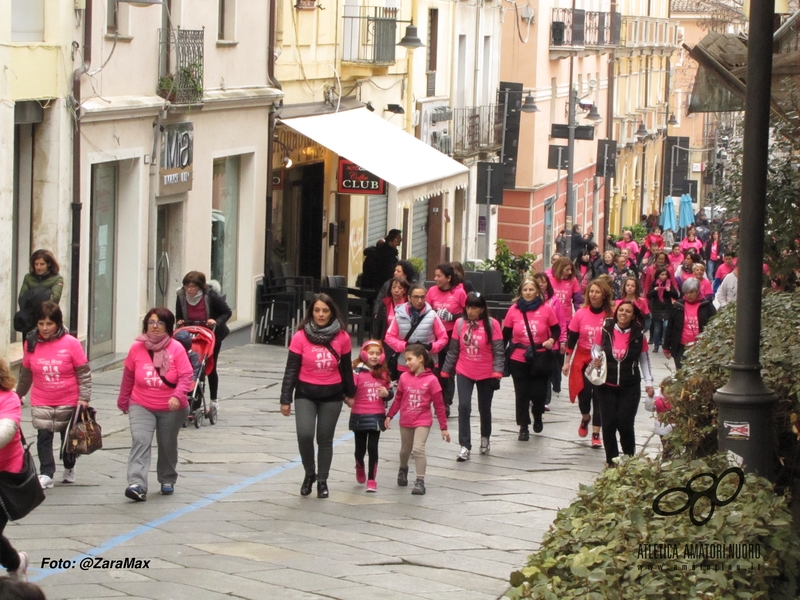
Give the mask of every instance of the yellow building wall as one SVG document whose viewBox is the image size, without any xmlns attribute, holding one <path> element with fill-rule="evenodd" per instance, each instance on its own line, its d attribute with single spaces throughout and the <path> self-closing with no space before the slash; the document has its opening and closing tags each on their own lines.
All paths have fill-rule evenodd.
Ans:
<svg viewBox="0 0 800 600">
<path fill-rule="evenodd" d="M 36 44 L 12 44 L 11 49 L 11 61 L 10 72 L 5 76 L 9 79 L 12 101 L 18 101 L 36 99 L 56 98 L 61 95 L 60 91 L 68 77 L 67 68 L 68 62 L 62 58 L 60 45 Z"/>
</svg>

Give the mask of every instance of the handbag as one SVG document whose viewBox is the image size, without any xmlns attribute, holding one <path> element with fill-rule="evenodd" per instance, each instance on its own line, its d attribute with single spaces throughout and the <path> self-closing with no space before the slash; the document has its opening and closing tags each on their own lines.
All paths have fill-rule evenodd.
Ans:
<svg viewBox="0 0 800 600">
<path fill-rule="evenodd" d="M 90 407 L 86 408 L 79 406 L 76 410 L 75 416 L 71 425 L 67 432 L 64 447 L 64 452 L 77 455 L 90 454 L 97 450 L 102 448 L 102 429 L 95 419 L 96 415 L 96 410 Z"/>
<path fill-rule="evenodd" d="M 584 373 L 588 381 L 593 385 L 598 386 L 606 383 L 607 373 L 607 358 L 605 352 L 600 355 L 601 363 L 599 367 L 594 367 L 594 358 L 586 367 Z"/>
<path fill-rule="evenodd" d="M 14 521 L 21 519 L 31 512 L 44 501 L 45 495 L 40 483 L 33 458 L 25 441 L 24 435 L 20 428 L 20 437 L 23 448 L 23 467 L 19 474 L 0 470 L 0 506 L 8 519 Z"/>
<path fill-rule="evenodd" d="M 539 377 L 549 376 L 552 372 L 554 359 L 551 351 L 538 352 L 536 348 L 544 348 L 544 346 L 535 344 L 533 338 L 526 311 L 523 315 L 523 319 L 531 345 L 526 348 L 524 356 L 526 361 L 530 368 L 533 375 Z"/>
</svg>

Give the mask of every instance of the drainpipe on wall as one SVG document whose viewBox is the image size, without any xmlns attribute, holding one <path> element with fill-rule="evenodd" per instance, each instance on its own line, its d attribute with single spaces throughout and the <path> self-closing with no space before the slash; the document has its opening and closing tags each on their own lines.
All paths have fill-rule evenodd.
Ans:
<svg viewBox="0 0 800 600">
<path fill-rule="evenodd" d="M 158 182 L 158 170 L 159 142 L 161 137 L 162 123 L 166 117 L 170 106 L 169 101 L 165 100 L 163 108 L 159 110 L 157 117 L 153 124 L 153 146 L 150 160 L 149 175 L 148 218 L 148 245 L 147 250 L 148 254 L 147 265 L 147 309 L 157 306 L 156 300 L 157 296 L 156 266 L 157 238 L 157 217 L 156 194 Z"/>
<path fill-rule="evenodd" d="M 608 63 L 608 90 L 607 113 L 606 121 L 608 129 L 607 139 L 613 139 L 614 133 L 614 99 L 615 75 L 614 68 L 616 56 L 616 50 L 613 50 Z M 603 227 L 602 236 L 598 236 L 598 242 L 601 252 L 605 250 L 605 245 L 609 232 L 610 209 L 611 199 L 611 187 L 607 177 L 604 181 L 603 192 L 604 203 L 603 212 Z M 610 7 L 610 16 L 613 24 L 613 15 L 616 11 L 616 0 L 611 0 Z M 614 175 L 614 183 L 616 186 L 616 172 Z"/>
<path fill-rule="evenodd" d="M 264 245 L 264 270 L 263 277 L 265 287 L 270 271 L 271 255 L 273 231 L 272 227 L 273 217 L 272 213 L 273 195 L 273 157 L 274 139 L 276 127 L 276 108 L 274 104 L 269 116 L 268 125 L 266 184 L 266 215 Z M 281 0 L 270 0 L 268 8 L 269 22 L 268 54 L 267 59 L 269 85 L 279 90 L 283 88 L 274 75 L 276 40 L 279 33 L 281 41 L 283 36 L 282 25 L 277 24 L 278 4 Z M 283 16 L 282 7 L 279 14 Z"/>
<path fill-rule="evenodd" d="M 81 215 L 82 211 L 81 190 L 81 173 L 82 169 L 81 158 L 80 126 L 81 80 L 82 75 L 88 72 L 91 66 L 92 50 L 92 2 L 87 2 L 84 11 L 84 23 L 82 57 L 82 65 L 74 71 L 72 79 L 72 98 L 74 110 L 74 121 L 72 146 L 73 158 L 72 187 L 72 222 L 71 245 L 70 280 L 70 307 L 69 330 L 71 335 L 78 336 L 80 269 L 81 229 Z"/>
</svg>

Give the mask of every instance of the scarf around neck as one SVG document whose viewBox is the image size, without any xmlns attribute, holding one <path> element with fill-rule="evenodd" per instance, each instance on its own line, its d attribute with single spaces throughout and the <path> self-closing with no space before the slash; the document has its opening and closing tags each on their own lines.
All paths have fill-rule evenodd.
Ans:
<svg viewBox="0 0 800 600">
<path fill-rule="evenodd" d="M 304 331 L 306 336 L 312 343 L 325 345 L 329 343 L 339 332 L 341 329 L 341 324 L 337 319 L 333 319 L 326 327 L 319 327 L 313 320 L 309 320 L 304 327 Z"/>
<path fill-rule="evenodd" d="M 152 353 L 152 363 L 160 375 L 166 374 L 170 366 L 170 360 L 167 349 L 172 339 L 167 333 L 157 334 L 146 333 L 138 336 L 135 341 L 142 342 L 147 350 Z"/>
<path fill-rule="evenodd" d="M 543 303 L 541 297 L 538 297 L 529 302 L 525 301 L 522 297 L 517 300 L 517 306 L 519 310 L 523 312 L 534 311 L 538 309 Z"/>
<path fill-rule="evenodd" d="M 29 353 L 33 353 L 37 344 L 40 343 L 46 343 L 58 340 L 67 334 L 67 330 L 62 325 L 53 336 L 46 340 L 39 335 L 38 328 L 33 330 L 26 336 L 27 348 Z"/>
<path fill-rule="evenodd" d="M 204 293 L 203 289 L 199 289 L 197 293 L 192 296 L 185 294 L 186 299 L 189 305 L 196 306 L 203 299 Z"/>
</svg>

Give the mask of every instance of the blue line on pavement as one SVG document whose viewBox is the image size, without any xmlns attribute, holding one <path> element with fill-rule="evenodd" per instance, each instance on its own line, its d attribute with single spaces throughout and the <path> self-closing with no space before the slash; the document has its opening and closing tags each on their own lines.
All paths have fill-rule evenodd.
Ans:
<svg viewBox="0 0 800 600">
<path fill-rule="evenodd" d="M 89 570 L 79 567 L 82 558 L 101 556 L 105 552 L 141 535 L 151 531 L 163 524 L 207 506 L 236 493 L 252 485 L 263 481 L 301 464 L 300 456 L 291 461 L 227 487 L 215 493 L 210 494 L 190 504 L 140 526 L 129 532 L 110 539 L 103 544 L 70 559 L 68 563 L 83 570 Z M 29 582 L 38 582 L 45 578 L 74 568 L 75 567 L 66 568 L 38 569 L 38 574 L 29 577 Z M 352 431 L 334 441 L 334 447 L 353 438 L 353 435 Z M 31 566 L 30 571 L 36 571 L 35 567 Z"/>
</svg>

